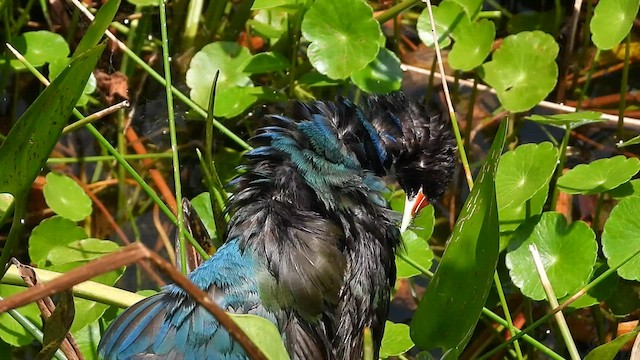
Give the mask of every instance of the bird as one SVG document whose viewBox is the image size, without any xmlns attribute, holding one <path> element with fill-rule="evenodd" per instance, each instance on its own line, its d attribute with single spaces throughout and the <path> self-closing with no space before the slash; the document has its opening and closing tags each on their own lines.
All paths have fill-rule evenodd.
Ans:
<svg viewBox="0 0 640 360">
<path fill-rule="evenodd" d="M 210 295 L 211 299 L 227 312 L 259 315 L 272 322 L 279 331 L 290 359 L 363 359 L 364 329 L 370 329 L 377 359 L 396 275 L 395 253 L 401 246 L 401 231 L 410 226 L 411 220 L 424 206 L 444 195 L 456 167 L 455 142 L 448 119 L 436 108 L 415 103 L 400 91 L 390 94 L 365 96 L 359 105 L 342 96 L 330 101 L 294 102 L 286 112 L 268 115 L 268 125 L 260 129 L 250 141 L 254 148 L 245 154 L 241 174 L 229 183 L 232 193 L 227 210 L 231 215 L 222 245 L 214 255 L 187 275 L 192 282 Z M 247 359 L 245 352 L 205 309 L 195 303 L 181 288 L 171 283 L 158 293 L 133 305 L 112 322 L 103 335 L 98 348 L 99 356 L 105 360 L 142 359 Z M 385 180 L 394 177 L 407 196 L 403 215 L 391 210 L 384 195 L 388 190 Z"/>
</svg>

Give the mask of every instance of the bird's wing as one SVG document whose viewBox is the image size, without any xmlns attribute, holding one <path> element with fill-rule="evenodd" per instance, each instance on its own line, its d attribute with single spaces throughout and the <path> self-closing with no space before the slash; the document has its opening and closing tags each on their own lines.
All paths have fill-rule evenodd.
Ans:
<svg viewBox="0 0 640 360">
<path fill-rule="evenodd" d="M 181 289 L 174 285 L 169 285 L 158 294 L 145 299 L 128 309 L 110 325 L 102 339 L 99 348 L 100 357 L 105 360 L 146 359 L 246 359 L 244 351 L 203 307 L 199 306 Z M 214 301 L 226 311 L 260 315 L 276 323 L 275 315 L 268 312 L 261 305 L 253 262 L 249 255 L 241 252 L 236 241 L 231 241 L 224 246 L 207 262 L 190 274 L 190 280 L 210 294 Z"/>
</svg>

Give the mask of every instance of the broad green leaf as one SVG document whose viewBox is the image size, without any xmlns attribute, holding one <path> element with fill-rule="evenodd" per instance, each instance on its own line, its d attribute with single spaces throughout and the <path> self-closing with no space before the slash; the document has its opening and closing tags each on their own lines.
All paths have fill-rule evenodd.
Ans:
<svg viewBox="0 0 640 360">
<path fill-rule="evenodd" d="M 625 344 L 633 339 L 640 331 L 639 327 L 630 332 L 620 336 L 613 340 L 605 344 L 599 346 L 591 351 L 583 360 L 612 360 L 616 358 L 616 356 L 620 350 Z"/>
<path fill-rule="evenodd" d="M 520 145 L 514 150 L 503 154 L 501 158 L 496 177 L 496 192 L 498 207 L 499 210 L 508 207 L 513 207 L 522 205 L 526 201 L 532 198 L 537 192 L 548 184 L 554 172 L 558 158 L 558 150 L 549 142 L 544 142 L 540 144 L 532 144 Z"/>
<path fill-rule="evenodd" d="M 504 250 L 510 241 L 516 229 L 523 223 L 528 220 L 541 214 L 547 198 L 549 187 L 548 189 L 548 184 L 542 188 L 528 200 L 518 205 L 512 204 L 498 210 L 500 229 L 500 251 Z M 498 192 L 501 188 L 496 186 Z"/>
<path fill-rule="evenodd" d="M 380 358 L 386 358 L 403 354 L 413 348 L 414 344 L 410 336 L 410 327 L 405 324 L 386 321 L 385 328 L 380 350 Z"/>
<path fill-rule="evenodd" d="M 260 316 L 243 314 L 235 314 L 227 313 L 239 326 L 245 333 L 264 354 L 269 360 L 286 360 L 290 359 L 282 341 L 282 338 L 275 325 L 268 320 Z"/>
<path fill-rule="evenodd" d="M 625 197 L 630 196 L 636 196 L 640 195 L 640 179 L 635 179 L 624 183 L 617 187 L 609 191 L 608 193 L 613 199 L 619 200 Z"/>
<path fill-rule="evenodd" d="M 232 107 L 236 105 L 236 99 L 234 96 L 241 96 L 236 94 L 226 97 L 222 97 L 224 92 L 234 87 L 249 87 L 253 86 L 248 74 L 241 71 L 241 67 L 244 62 L 252 57 L 248 49 L 234 42 L 214 42 L 203 47 L 200 51 L 195 54 L 190 63 L 189 68 L 186 74 L 186 84 L 191 89 L 190 94 L 191 99 L 203 108 L 207 110 L 213 82 L 215 74 L 219 69 L 220 73 L 218 80 L 218 92 L 216 98 L 216 109 L 223 103 L 231 103 L 226 106 Z M 238 99 L 238 102 L 243 103 L 244 99 Z"/>
<path fill-rule="evenodd" d="M 92 211 L 92 202 L 81 186 L 68 176 L 51 172 L 46 177 L 46 183 L 43 189 L 44 199 L 53 212 L 65 218 L 75 221 L 81 221 L 90 215 Z"/>
<path fill-rule="evenodd" d="M 563 128 L 568 125 L 573 129 L 583 125 L 590 124 L 603 121 L 601 113 L 593 111 L 583 111 L 565 114 L 543 115 L 534 114 L 526 117 L 526 119 L 542 124 L 557 126 Z"/>
<path fill-rule="evenodd" d="M 335 86 L 341 83 L 340 81 L 331 79 L 325 75 L 319 73 L 315 71 L 312 71 L 303 75 L 302 75 L 298 81 L 299 85 L 304 85 L 310 87 L 314 87 Z"/>
<path fill-rule="evenodd" d="M 60 246 L 64 246 L 75 241 L 87 238 L 88 236 L 83 228 L 77 226 L 75 222 L 59 216 L 55 216 L 44 220 L 37 226 L 33 230 L 29 239 L 29 246 L 28 250 L 31 261 L 39 267 L 44 267 L 47 262 L 47 257 L 50 251 L 55 248 Z"/>
<path fill-rule="evenodd" d="M 12 194 L 8 193 L 0 193 L 0 217 L 9 209 L 14 200 L 14 196 Z"/>
<path fill-rule="evenodd" d="M 97 321 L 109 307 L 108 305 L 101 304 L 95 301 L 82 299 L 76 297 L 74 300 L 74 304 L 76 311 L 76 315 L 71 328 L 71 332 L 76 332 Z M 93 277 L 92 280 L 106 285 L 113 286 L 123 273 L 124 269 L 123 268 Z M 46 268 L 49 270 L 65 273 L 87 263 L 86 261 L 78 261 L 76 262 L 68 262 L 63 264 L 50 266 Z"/>
<path fill-rule="evenodd" d="M 6 312 L 1 314 L 0 315 L 0 339 L 5 342 L 13 346 L 22 346 L 31 344 L 34 340 L 32 336 L 15 320 Z M 35 303 L 30 303 L 17 309 L 17 311 L 37 326 L 41 328 L 42 320 L 41 322 L 40 312 Z M 25 291 L 25 287 L 2 284 L 0 284 L 0 297 L 5 298 L 18 293 Z"/>
<path fill-rule="evenodd" d="M 90 50 L 78 56 L 70 64 L 40 95 L 25 112 L 11 129 L 6 139 L 0 146 L 0 192 L 7 192 L 14 195 L 22 193 L 29 189 L 59 138 L 64 127 L 67 123 L 73 109 L 79 98 L 94 67 L 104 48 L 104 44 Z"/>
<path fill-rule="evenodd" d="M 558 68 L 555 60 L 558 53 L 558 46 L 553 37 L 548 34 L 538 31 L 533 31 L 507 36 L 499 49 L 494 52 L 492 60 L 484 64 L 480 69 L 481 76 L 487 83 L 495 89 L 502 104 L 507 110 L 514 112 L 522 112 L 530 109 L 545 98 L 555 87 L 558 74 Z"/>
<path fill-rule="evenodd" d="M 398 252 L 402 252 L 411 260 L 425 269 L 430 269 L 434 256 L 434 255 L 429 246 L 427 239 L 420 237 L 413 231 L 409 230 L 404 232 L 402 236 L 403 240 L 403 247 L 398 250 Z M 422 274 L 421 272 L 411 265 L 396 255 L 397 279 L 406 278 Z M 433 220 L 433 208 L 431 205 L 431 217 Z"/>
<path fill-rule="evenodd" d="M 161 0 L 127 0 L 127 2 L 137 6 L 159 6 Z"/>
<path fill-rule="evenodd" d="M 494 180 L 505 139 L 507 122 L 503 121 L 495 137 L 494 141 L 467 200 L 463 207 L 441 261 L 420 302 L 411 323 L 411 337 L 416 344 L 425 349 L 440 347 L 452 358 L 457 358 L 472 335 L 492 285 L 498 257 L 499 234 Z"/>
<path fill-rule="evenodd" d="M 240 66 L 240 70 L 247 73 L 254 74 L 274 72 L 281 71 L 287 69 L 290 65 L 287 59 L 282 54 L 275 52 L 263 52 L 252 56 Z"/>
<path fill-rule="evenodd" d="M 596 194 L 611 190 L 628 181 L 640 170 L 640 160 L 636 158 L 627 158 L 622 155 L 609 158 L 596 160 L 589 164 L 580 164 L 561 176 L 558 180 L 557 185 L 561 191 L 571 194 Z"/>
<path fill-rule="evenodd" d="M 469 71 L 482 64 L 490 52 L 492 47 L 495 36 L 495 24 L 487 19 L 481 19 L 480 21 L 471 23 L 460 27 L 455 33 L 455 42 L 448 56 L 449 65 L 453 68 L 458 70 Z"/>
<path fill-rule="evenodd" d="M 373 10 L 364 0 L 316 0 L 306 13 L 302 22 L 301 30 L 304 37 L 312 43 L 308 45 L 307 54 L 312 65 L 321 73 L 333 79 L 344 79 L 361 69 L 376 58 L 380 48 L 380 39 L 382 35 L 379 24 L 373 17 Z"/>
<path fill-rule="evenodd" d="M 462 6 L 452 1 L 443 1 L 440 5 L 432 7 L 433 16 L 435 21 L 435 26 L 439 44 L 441 48 L 447 47 L 451 42 L 451 38 L 455 30 L 470 24 L 470 20 Z M 431 24 L 428 9 L 424 9 L 418 18 L 417 25 L 418 34 L 422 42 L 426 45 L 430 47 L 434 46 Z"/>
<path fill-rule="evenodd" d="M 97 353 L 97 349 L 99 342 L 101 338 L 101 333 L 100 326 L 99 322 L 93 322 L 87 326 L 73 333 L 73 335 L 79 348 L 82 353 L 85 360 L 99 360 Z"/>
<path fill-rule="evenodd" d="M 533 243 L 538 247 L 543 263 L 551 284 L 557 297 L 562 297 L 586 284 L 593 271 L 598 249 L 594 233 L 588 225 L 581 220 L 568 225 L 565 217 L 561 214 L 553 212 L 545 212 L 538 218 L 532 219 L 526 222 L 517 229 L 509 246 L 505 261 L 511 278 L 514 284 L 519 287 L 523 294 L 535 300 L 542 300 L 546 298 L 528 246 Z"/>
<path fill-rule="evenodd" d="M 614 275 L 613 276 L 609 276 L 592 288 L 585 294 L 568 306 L 569 309 L 577 309 L 589 307 L 597 304 L 610 298 L 618 285 L 619 278 Z M 595 270 L 589 282 L 594 280 L 610 268 L 604 263 L 597 262 Z M 574 294 L 570 294 L 559 302 L 562 303 L 570 298 Z"/>
<path fill-rule="evenodd" d="M 288 26 L 288 19 L 289 15 L 284 11 L 280 11 L 273 9 L 275 10 L 261 10 L 257 11 L 255 16 L 247 21 L 247 25 L 250 25 L 257 34 L 268 38 L 277 40 L 287 32 Z"/>
<path fill-rule="evenodd" d="M 75 50 L 73 56 L 74 57 L 84 52 L 97 45 L 100 40 L 104 36 L 105 32 L 113 20 L 119 8 L 121 0 L 110 0 L 102 4 L 95 17 L 87 29 L 84 35 Z M 157 2 L 158 0 L 151 0 Z"/>
<path fill-rule="evenodd" d="M 592 35 L 592 40 L 597 47 L 604 50 L 610 49 L 618 44 L 629 34 L 640 5 L 640 0 L 600 0 L 596 6 L 590 24 L 590 28 Z"/>
<path fill-rule="evenodd" d="M 623 199 L 613 208 L 605 225 L 602 236 L 602 244 L 603 252 L 606 257 L 609 266 L 614 267 L 618 265 L 627 257 L 631 254 L 640 249 L 640 216 L 640 197 L 632 196 Z M 617 270 L 620 277 L 629 280 L 640 280 L 640 256 L 636 256 Z"/>
<path fill-rule="evenodd" d="M 276 7 L 285 6 L 289 6 L 294 5 L 300 1 L 298 0 L 255 0 L 251 8 L 253 10 L 268 9 Z"/>
<path fill-rule="evenodd" d="M 86 262 L 103 256 L 111 253 L 119 249 L 119 245 L 111 241 L 92 238 L 78 240 L 61 246 L 50 249 L 47 259 L 52 265 L 56 265 L 74 262 L 84 261 Z"/>
<path fill-rule="evenodd" d="M 208 192 L 204 192 L 194 197 L 191 201 L 191 205 L 196 212 L 200 218 L 208 233 L 210 238 L 215 238 L 216 230 L 216 226 L 213 211 L 211 205 L 210 195 Z"/>
<path fill-rule="evenodd" d="M 622 147 L 639 144 L 640 142 L 640 135 L 621 143 L 616 146 L 621 147 Z"/>
<path fill-rule="evenodd" d="M 361 89 L 370 93 L 387 93 L 399 90 L 402 82 L 403 72 L 400 66 L 400 61 L 394 53 L 385 48 L 380 48 L 378 55 L 375 59 L 360 70 L 351 75 L 352 81 Z"/>
<path fill-rule="evenodd" d="M 65 58 L 69 55 L 70 51 L 68 44 L 61 35 L 45 30 L 35 31 L 26 32 L 13 38 L 11 45 L 21 54 L 22 54 L 29 63 L 36 67 L 42 66 L 46 63 L 50 63 L 56 59 Z M 22 70 L 27 68 L 22 63 L 11 55 L 10 65 L 15 70 Z M 0 65 L 4 64 L 4 60 L 0 60 Z"/>
<path fill-rule="evenodd" d="M 259 99 L 265 99 L 274 102 L 283 101 L 287 99 L 283 94 L 269 87 L 248 87 L 226 86 L 228 87 L 217 89 L 214 112 L 215 116 L 224 117 L 233 117 L 241 114 Z"/>
<path fill-rule="evenodd" d="M 483 0 L 446 0 L 443 2 L 454 2 L 462 7 L 470 19 L 473 20 L 476 18 L 482 9 Z"/>
</svg>

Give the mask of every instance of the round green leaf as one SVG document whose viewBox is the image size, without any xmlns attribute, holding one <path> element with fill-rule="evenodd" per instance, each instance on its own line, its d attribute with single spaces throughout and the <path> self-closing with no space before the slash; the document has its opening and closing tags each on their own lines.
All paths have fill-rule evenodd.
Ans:
<svg viewBox="0 0 640 360">
<path fill-rule="evenodd" d="M 282 54 L 274 52 L 264 52 L 252 56 L 240 66 L 241 71 L 253 74 L 275 72 L 284 70 L 289 67 L 289 62 Z"/>
<path fill-rule="evenodd" d="M 213 211 L 211 205 L 210 192 L 204 192 L 194 197 L 191 201 L 191 205 L 198 215 L 206 229 L 210 238 L 215 238 L 216 232 L 216 226 Z"/>
<path fill-rule="evenodd" d="M 253 85 L 248 75 L 240 70 L 243 63 L 251 58 L 251 54 L 247 48 L 241 46 L 234 42 L 216 42 L 207 45 L 195 54 L 190 63 L 189 68 L 186 74 L 186 84 L 191 89 L 190 94 L 191 99 L 204 108 L 208 108 L 209 100 L 213 82 L 216 72 L 220 69 L 220 74 L 218 80 L 218 96 L 229 87 L 249 87 Z M 224 102 L 230 102 L 235 103 L 234 97 L 228 97 L 225 99 L 216 98 L 216 110 L 219 103 Z"/>
<path fill-rule="evenodd" d="M 482 10 L 483 0 L 447 0 L 447 2 L 454 2 L 461 6 L 471 20 L 474 20 L 480 12 Z"/>
<path fill-rule="evenodd" d="M 254 315 L 242 314 L 234 314 L 230 313 L 228 314 L 263 353 L 269 360 L 288 360 L 290 359 L 282 341 L 282 337 L 273 323 L 262 317 Z"/>
<path fill-rule="evenodd" d="M 109 307 L 109 305 L 102 304 L 92 300 L 87 300 L 76 297 L 74 298 L 74 302 L 76 313 L 71 329 L 72 332 L 76 332 L 97 321 Z M 123 274 L 124 268 L 122 268 L 117 270 L 102 274 L 96 277 L 92 278 L 92 280 L 110 286 L 114 285 L 121 276 Z M 67 262 L 63 264 L 55 265 L 46 268 L 50 270 L 65 273 L 82 265 L 86 264 L 86 261 L 78 261 L 74 262 Z"/>
<path fill-rule="evenodd" d="M 513 112 L 522 112 L 530 109 L 545 98 L 555 86 L 558 74 L 558 69 L 555 59 L 558 53 L 558 46 L 551 35 L 538 31 L 524 32 L 506 37 L 501 47 L 494 52 L 492 61 L 485 63 L 481 68 L 481 76 L 487 83 L 495 89 L 502 104 L 505 108 Z"/>
<path fill-rule="evenodd" d="M 537 192 L 548 184 L 555 169 L 558 157 L 558 150 L 549 142 L 544 142 L 540 144 L 528 144 L 519 146 L 514 150 L 503 154 L 500 161 L 496 178 L 496 192 L 498 207 L 499 210 L 510 206 L 520 206 L 526 201 L 534 196 Z"/>
<path fill-rule="evenodd" d="M 273 39 L 272 44 L 287 31 L 288 25 L 288 14 L 284 11 L 280 11 L 276 9 L 268 10 L 263 9 L 256 12 L 255 16 L 247 21 L 247 22 L 257 34 L 268 38 Z"/>
<path fill-rule="evenodd" d="M 600 0 L 596 6 L 590 24 L 590 28 L 592 35 L 592 40 L 597 47 L 604 50 L 612 48 L 621 42 L 627 35 L 630 31 L 639 8 L 640 4 L 640 0 Z"/>
<path fill-rule="evenodd" d="M 0 193 L 0 216 L 2 216 L 9 208 L 13 202 L 14 201 L 14 197 L 12 194 L 8 193 Z"/>
<path fill-rule="evenodd" d="M 516 229 L 524 222 L 541 214 L 548 195 L 548 184 L 540 189 L 533 197 L 518 205 L 513 204 L 499 209 L 498 213 L 500 229 L 500 249 L 504 250 L 510 241 Z M 500 191 L 498 187 L 496 191 Z"/>
<path fill-rule="evenodd" d="M 119 249 L 119 245 L 111 241 L 103 240 L 92 238 L 78 240 L 52 249 L 51 249 L 47 257 L 47 260 L 54 265 L 80 261 L 89 261 L 111 253 Z"/>
<path fill-rule="evenodd" d="M 624 183 L 621 185 L 613 189 L 608 192 L 611 197 L 617 200 L 621 199 L 628 196 L 636 196 L 640 195 L 640 179 L 635 179 Z"/>
<path fill-rule="evenodd" d="M 32 336 L 15 320 L 6 312 L 0 314 L 0 339 L 5 342 L 13 346 L 22 346 L 31 344 L 34 340 Z M 16 309 L 18 312 L 24 316 L 34 324 L 40 328 L 42 323 L 39 310 L 34 302 Z M 2 284 L 0 284 L 0 297 L 5 298 L 25 291 L 25 287 Z"/>
<path fill-rule="evenodd" d="M 380 48 L 380 51 L 375 59 L 360 70 L 354 73 L 351 77 L 352 81 L 360 88 L 365 91 L 371 93 L 387 93 L 399 90 L 401 85 L 403 74 L 400 61 L 394 53 L 385 48 Z"/>
<path fill-rule="evenodd" d="M 601 113 L 593 111 L 582 111 L 578 112 L 564 114 L 542 115 L 534 114 L 526 117 L 526 119 L 534 121 L 541 124 L 545 124 L 564 128 L 567 124 L 573 129 L 586 124 L 590 124 L 603 121 Z"/>
<path fill-rule="evenodd" d="M 47 256 L 51 250 L 59 246 L 63 246 L 78 240 L 83 239 L 88 237 L 84 229 L 77 226 L 75 222 L 59 216 L 55 216 L 44 220 L 37 226 L 33 230 L 29 238 L 29 246 L 28 250 L 31 261 L 39 267 L 45 267 L 47 260 Z"/>
<path fill-rule="evenodd" d="M 584 285 L 591 275 L 595 264 L 598 249 L 594 233 L 586 223 L 578 220 L 568 226 L 564 215 L 553 212 L 545 212 L 539 217 L 528 221 L 519 227 L 514 236 L 506 256 L 506 265 L 509 269 L 510 276 L 514 284 L 521 289 L 523 294 L 535 300 L 541 300 L 546 297 L 541 284 L 528 247 L 531 244 L 535 244 L 539 250 L 543 263 L 551 284 L 557 297 L 561 298 Z"/>
<path fill-rule="evenodd" d="M 308 46 L 307 54 L 312 65 L 321 73 L 333 79 L 344 79 L 362 68 L 375 59 L 380 49 L 380 39 L 382 35 L 379 24 L 373 17 L 373 9 L 363 0 L 316 0 L 306 13 L 301 27 L 302 35 L 312 43 Z"/>
<path fill-rule="evenodd" d="M 456 28 L 463 27 L 470 24 L 470 20 L 463 7 L 456 3 L 450 1 L 446 1 L 437 6 L 433 6 L 432 9 L 438 41 L 441 48 L 447 47 L 451 42 L 451 37 Z M 420 15 L 417 22 L 418 35 L 423 43 L 430 47 L 434 46 L 431 24 L 428 9 L 425 9 Z"/>
<path fill-rule="evenodd" d="M 379 354 L 380 358 L 386 358 L 403 354 L 415 346 L 410 337 L 410 327 L 405 324 L 386 321 L 384 333 Z"/>
<path fill-rule="evenodd" d="M 615 276 L 609 276 L 589 290 L 588 292 L 569 305 L 569 309 L 577 309 L 589 307 L 598 304 L 602 301 L 609 299 L 618 285 L 619 277 Z M 605 263 L 597 262 L 595 270 L 589 281 L 590 282 L 594 280 L 610 268 Z M 570 298 L 574 294 L 570 294 L 559 303 L 562 303 Z"/>
<path fill-rule="evenodd" d="M 614 267 L 618 265 L 627 257 L 631 254 L 640 249 L 640 216 L 640 197 L 634 196 L 623 198 L 613 209 L 605 225 L 602 237 L 602 245 L 604 254 L 607 258 L 609 267 Z M 617 270 L 618 274 L 623 278 L 629 280 L 640 280 L 640 257 L 636 256 Z"/>
<path fill-rule="evenodd" d="M 91 214 L 92 210 L 92 201 L 82 188 L 74 180 L 67 176 L 61 174 L 49 173 L 46 177 L 46 183 L 43 190 L 44 197 L 47 204 L 55 213 L 61 216 L 74 221 L 81 221 Z"/>
<path fill-rule="evenodd" d="M 397 251 L 405 254 L 414 263 L 419 265 L 423 268 L 428 270 L 431 266 L 434 256 L 434 255 L 428 244 L 426 239 L 420 237 L 411 230 L 408 230 L 403 233 L 403 247 Z M 397 279 L 413 277 L 421 274 L 421 271 L 417 269 L 396 255 Z"/>
<path fill-rule="evenodd" d="M 24 56 L 26 60 L 34 66 L 38 67 L 56 60 L 66 58 L 70 52 L 68 44 L 61 35 L 48 31 L 42 30 L 38 31 L 26 32 L 14 38 L 12 42 L 13 47 Z M 10 64 L 16 70 L 26 69 L 25 67 L 18 59 L 11 59 Z"/>
<path fill-rule="evenodd" d="M 465 26 L 461 26 L 455 33 L 455 42 L 448 56 L 449 65 L 453 68 L 459 70 L 468 71 L 482 64 L 490 52 L 492 47 L 495 34 L 495 24 L 487 19 L 483 19 L 479 21 L 471 23 Z"/>
<path fill-rule="evenodd" d="M 557 183 L 559 189 L 564 192 L 571 194 L 595 194 L 611 190 L 628 181 L 640 170 L 640 160 L 636 158 L 627 158 L 622 155 L 610 158 L 597 160 L 589 164 L 581 164 L 575 167 L 560 177 Z"/>
</svg>

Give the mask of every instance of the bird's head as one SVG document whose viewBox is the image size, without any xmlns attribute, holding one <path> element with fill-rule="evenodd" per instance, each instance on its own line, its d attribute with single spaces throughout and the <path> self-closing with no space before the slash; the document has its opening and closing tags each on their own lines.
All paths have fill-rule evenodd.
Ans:
<svg viewBox="0 0 640 360">
<path fill-rule="evenodd" d="M 407 197 L 400 231 L 406 230 L 412 220 L 430 201 L 434 201 L 442 196 L 451 180 L 456 165 L 455 144 L 455 139 L 452 133 L 449 121 L 442 113 L 438 107 L 418 105 L 408 100 L 401 92 L 384 96 L 372 96 L 368 101 L 372 122 L 380 134 L 385 146 L 393 156 L 393 164 L 391 168 L 395 172 L 398 182 L 405 192 Z"/>
</svg>

